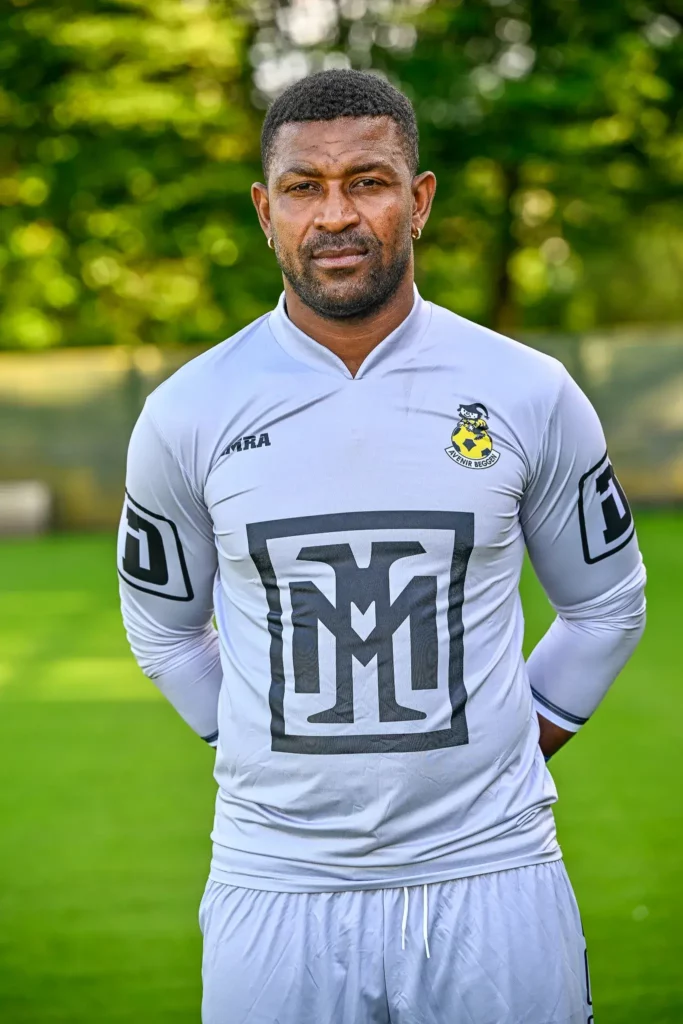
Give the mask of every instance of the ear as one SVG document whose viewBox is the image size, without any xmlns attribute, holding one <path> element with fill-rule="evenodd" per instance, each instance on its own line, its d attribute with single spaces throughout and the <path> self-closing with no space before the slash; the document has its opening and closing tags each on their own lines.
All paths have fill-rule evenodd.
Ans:
<svg viewBox="0 0 683 1024">
<path fill-rule="evenodd" d="M 436 188 L 436 178 L 432 171 L 426 171 L 413 178 L 411 186 L 413 197 L 412 227 L 423 229 L 429 217 Z"/>
<path fill-rule="evenodd" d="M 269 199 L 267 186 L 259 182 L 254 182 L 251 188 L 251 197 L 255 207 L 260 224 L 267 238 L 272 237 L 272 228 L 271 224 Z"/>
</svg>

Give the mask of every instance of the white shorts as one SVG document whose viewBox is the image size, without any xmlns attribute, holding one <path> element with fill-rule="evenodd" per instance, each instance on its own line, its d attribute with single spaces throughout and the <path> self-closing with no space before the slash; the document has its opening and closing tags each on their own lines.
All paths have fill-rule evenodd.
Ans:
<svg viewBox="0 0 683 1024">
<path fill-rule="evenodd" d="M 593 1021 L 585 946 L 577 904 L 561 860 L 549 863 L 412 888 L 320 893 L 278 893 L 233 887 L 209 880 L 201 905 L 200 922 L 204 938 L 202 1024 L 586 1024 Z"/>
</svg>

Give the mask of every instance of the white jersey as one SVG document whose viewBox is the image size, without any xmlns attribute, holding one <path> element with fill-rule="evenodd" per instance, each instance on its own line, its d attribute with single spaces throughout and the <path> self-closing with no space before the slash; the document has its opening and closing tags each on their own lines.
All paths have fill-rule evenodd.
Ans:
<svg viewBox="0 0 683 1024">
<path fill-rule="evenodd" d="M 587 719 L 636 644 L 642 628 L 644 574 L 629 507 L 608 460 L 602 431 L 592 407 L 558 362 L 422 300 L 416 291 L 412 313 L 370 353 L 354 378 L 340 359 L 291 324 L 282 297 L 276 310 L 182 368 L 149 398 L 132 437 L 119 552 L 123 613 L 130 641 L 140 663 L 195 730 L 217 746 L 213 878 L 235 886 L 286 891 L 344 890 L 425 883 L 543 862 L 560 857 L 551 809 L 557 795 L 538 746 L 537 710 L 564 728 L 575 729 Z M 525 547 L 559 616 L 526 665 L 522 655 L 523 619 L 518 587 Z"/>
</svg>

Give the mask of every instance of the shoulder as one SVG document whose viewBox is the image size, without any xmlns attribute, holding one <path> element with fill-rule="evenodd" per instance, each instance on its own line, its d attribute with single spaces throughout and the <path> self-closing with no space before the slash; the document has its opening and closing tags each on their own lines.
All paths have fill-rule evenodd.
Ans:
<svg viewBox="0 0 683 1024">
<path fill-rule="evenodd" d="M 469 365 L 473 372 L 486 376 L 494 389 L 500 389 L 525 401 L 554 405 L 569 374 L 559 360 L 490 329 L 468 320 L 432 302 L 432 321 L 436 336 L 444 346 L 452 350 L 453 356 Z"/>
<path fill-rule="evenodd" d="M 211 416 L 216 403 L 225 403 L 228 394 L 235 392 L 249 367 L 258 362 L 261 354 L 261 343 L 268 338 L 266 323 L 271 314 L 267 313 L 235 334 L 187 362 L 155 389 L 147 398 L 145 409 L 169 443 L 188 425 L 200 423 Z"/>
<path fill-rule="evenodd" d="M 248 359 L 256 353 L 246 351 L 247 347 L 258 343 L 258 339 L 264 332 L 264 327 L 271 313 L 267 313 L 235 334 L 190 360 L 182 366 L 153 391 L 148 401 L 155 409 L 161 411 L 165 405 L 186 397 L 201 401 L 201 396 L 223 384 L 227 376 L 232 376 L 237 365 Z"/>
<path fill-rule="evenodd" d="M 244 404 L 246 382 L 264 360 L 264 345 L 269 344 L 270 333 L 266 325 L 270 314 L 266 314 L 232 336 L 186 363 L 148 396 L 140 420 L 149 423 L 199 493 L 223 431 L 236 408 Z"/>
<path fill-rule="evenodd" d="M 544 436 L 567 387 L 579 391 L 560 361 L 489 329 L 467 320 L 439 306 L 433 306 L 430 364 L 440 377 L 439 389 L 449 396 L 454 410 L 469 404 L 484 408 L 491 435 L 502 444 L 504 440 L 521 458 L 526 480 L 537 462 Z"/>
</svg>

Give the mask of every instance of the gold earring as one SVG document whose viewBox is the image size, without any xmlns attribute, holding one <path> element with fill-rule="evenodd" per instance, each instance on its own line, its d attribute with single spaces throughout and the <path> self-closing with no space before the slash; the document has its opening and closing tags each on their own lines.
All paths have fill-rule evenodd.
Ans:
<svg viewBox="0 0 683 1024">
<path fill-rule="evenodd" d="M 419 227 L 416 228 L 416 233 L 412 233 L 412 238 L 416 241 L 420 239 L 422 233 L 422 229 Z"/>
<path fill-rule="evenodd" d="M 271 236 L 267 238 L 267 243 L 268 247 L 272 250 L 274 250 L 274 246 L 273 237 Z"/>
</svg>

